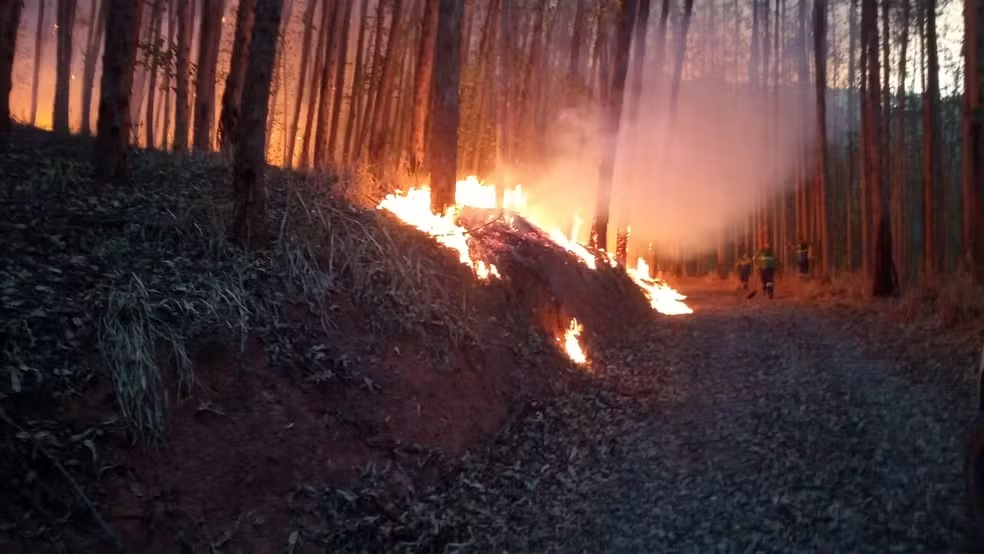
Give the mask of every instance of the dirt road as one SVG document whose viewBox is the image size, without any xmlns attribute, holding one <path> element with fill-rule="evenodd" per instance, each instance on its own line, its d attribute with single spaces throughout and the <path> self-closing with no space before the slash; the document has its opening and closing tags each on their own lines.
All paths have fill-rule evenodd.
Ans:
<svg viewBox="0 0 984 554">
<path fill-rule="evenodd" d="M 731 291 L 695 292 L 690 296 L 697 313 L 688 317 L 660 318 L 604 355 L 608 375 L 594 385 L 536 409 L 486 454 L 470 459 L 456 482 L 415 499 L 419 521 L 406 525 L 425 535 L 430 546 L 478 552 L 957 552 L 967 550 L 964 525 L 960 450 L 969 413 L 967 405 L 957 405 L 931 386 L 914 383 L 885 361 L 866 355 L 831 315 L 778 300 L 745 300 Z"/>
</svg>

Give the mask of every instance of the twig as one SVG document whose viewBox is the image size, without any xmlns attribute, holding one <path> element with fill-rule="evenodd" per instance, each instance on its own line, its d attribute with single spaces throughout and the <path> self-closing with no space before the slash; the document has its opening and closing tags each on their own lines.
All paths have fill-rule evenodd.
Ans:
<svg viewBox="0 0 984 554">
<path fill-rule="evenodd" d="M 117 549 L 122 550 L 123 546 L 122 542 L 119 537 L 115 534 L 102 517 L 94 505 L 75 480 L 58 460 L 51 454 L 47 450 L 43 445 L 35 440 L 35 446 L 51 463 L 66 480 L 79 498 L 89 510 L 110 541 Z M 1 405 L 0 408 L 0 418 L 19 433 L 28 434 L 23 428 L 10 418 Z"/>
</svg>

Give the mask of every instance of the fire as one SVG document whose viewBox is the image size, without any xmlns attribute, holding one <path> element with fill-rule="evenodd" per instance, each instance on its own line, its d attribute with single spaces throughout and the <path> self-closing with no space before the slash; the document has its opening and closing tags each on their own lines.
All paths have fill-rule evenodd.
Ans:
<svg viewBox="0 0 984 554">
<path fill-rule="evenodd" d="M 378 208 L 388 210 L 405 222 L 430 235 L 440 243 L 458 252 L 460 262 L 470 267 L 478 278 L 486 280 L 490 277 L 500 277 L 496 267 L 481 260 L 476 261 L 472 260 L 467 242 L 467 231 L 456 223 L 458 207 L 449 207 L 443 216 L 432 213 L 430 207 L 430 187 L 412 188 L 406 193 L 389 194 L 379 203 Z M 473 191 L 465 190 L 466 195 Z"/>
<path fill-rule="evenodd" d="M 572 318 L 569 328 L 566 330 L 563 343 L 564 349 L 569 358 L 577 364 L 586 364 L 587 358 L 578 340 L 578 338 L 583 330 L 583 326 L 577 322 L 576 318 Z"/>
<path fill-rule="evenodd" d="M 496 209 L 499 203 L 495 184 L 481 183 L 476 176 L 469 176 L 456 184 L 455 197 L 456 206 L 450 208 L 441 216 L 430 211 L 430 188 L 425 186 L 387 195 L 377 207 L 391 212 L 402 220 L 431 235 L 440 243 L 458 252 L 460 262 L 470 267 L 478 279 L 502 278 L 495 265 L 480 259 L 472 259 L 467 242 L 468 232 L 456 222 L 462 207 Z M 651 278 L 649 268 L 644 259 L 639 257 L 636 268 L 626 268 L 626 273 L 642 290 L 654 310 L 666 315 L 681 315 L 694 313 L 692 309 L 683 302 L 686 298 L 662 280 Z M 582 221 L 576 213 L 569 236 L 555 227 L 545 234 L 555 243 L 575 256 L 589 268 L 593 270 L 597 269 L 596 255 L 576 240 Z M 502 206 L 509 220 L 511 214 L 519 214 L 535 225 L 540 225 L 527 211 L 528 196 L 519 184 L 503 191 Z M 566 349 L 576 362 L 571 344 L 583 356 L 577 341 L 581 326 L 574 321 L 568 333 Z M 616 259 L 611 253 L 603 252 L 605 258 L 612 268 L 617 267 Z"/>
<path fill-rule="evenodd" d="M 636 269 L 626 268 L 627 275 L 641 288 L 648 299 L 652 308 L 665 315 L 684 315 L 693 313 L 693 309 L 682 301 L 687 298 L 671 287 L 664 281 L 649 277 L 649 267 L 644 258 L 638 257 Z"/>
</svg>

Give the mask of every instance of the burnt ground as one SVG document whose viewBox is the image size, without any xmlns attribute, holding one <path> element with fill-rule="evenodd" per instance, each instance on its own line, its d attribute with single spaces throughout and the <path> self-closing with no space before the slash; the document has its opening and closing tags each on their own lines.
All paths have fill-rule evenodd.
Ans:
<svg viewBox="0 0 984 554">
<path fill-rule="evenodd" d="M 136 152 L 132 188 L 109 187 L 92 179 L 86 142 L 22 129 L 0 157 L 0 538 L 1 552 L 111 552 L 115 540 L 138 552 L 543 552 L 672 552 L 961 551 L 968 543 L 963 515 L 960 446 L 972 413 L 973 350 L 980 341 L 980 327 L 952 340 L 944 328 L 896 324 L 870 311 L 797 302 L 780 283 L 778 300 L 749 299 L 718 284 L 684 283 L 696 314 L 670 318 L 640 311 L 641 297 L 622 275 L 603 265 L 591 272 L 557 248 L 496 223 L 475 234 L 476 247 L 493 256 L 506 279 L 490 285 L 478 284 L 452 254 L 390 218 L 331 197 L 336 179 L 270 173 L 276 246 L 262 253 L 241 252 L 222 238 L 231 207 L 226 169 L 215 160 Z M 574 368 L 557 352 L 556 341 L 571 316 L 582 322 L 590 367 Z"/>
</svg>

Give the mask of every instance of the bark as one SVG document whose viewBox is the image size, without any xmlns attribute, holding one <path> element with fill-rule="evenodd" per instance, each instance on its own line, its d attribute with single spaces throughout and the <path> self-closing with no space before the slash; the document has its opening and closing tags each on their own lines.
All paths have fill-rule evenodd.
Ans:
<svg viewBox="0 0 984 554">
<path fill-rule="evenodd" d="M 120 183 L 125 182 L 128 177 L 127 161 L 130 127 L 130 105 L 133 71 L 136 56 L 143 0 L 105 0 L 107 6 L 106 40 L 103 54 L 96 145 L 96 161 L 95 166 L 103 178 Z"/>
<path fill-rule="evenodd" d="M 893 236 L 897 238 L 895 242 L 894 257 L 899 267 L 900 283 L 905 284 L 907 277 L 907 262 L 906 249 L 902 247 L 904 233 L 907 221 L 904 196 L 907 167 L 907 127 L 906 122 L 907 116 L 906 85 L 909 30 L 911 15 L 910 0 L 901 0 L 900 43 L 900 54 L 898 64 L 897 110 L 895 139 L 896 143 L 895 151 L 897 154 L 894 165 L 894 177 L 892 183 L 892 220 L 894 224 Z"/>
<path fill-rule="evenodd" d="M 615 49 L 614 69 L 606 104 L 605 125 L 603 132 L 605 146 L 599 166 L 599 180 L 594 219 L 589 243 L 594 248 L 603 250 L 607 248 L 607 231 L 610 214 L 610 202 L 614 173 L 614 164 L 616 157 L 616 148 L 624 98 L 624 92 L 628 69 L 632 34 L 638 10 L 638 0 L 627 0 L 619 5 L 617 16 L 617 31 Z M 692 8 L 692 0 L 687 0 L 688 5 Z"/>
<path fill-rule="evenodd" d="M 268 224 L 268 196 L 263 177 L 266 166 L 265 153 L 265 136 L 269 94 L 276 54 L 283 0 L 256 0 L 255 10 L 255 25 L 251 34 L 250 51 L 242 96 L 243 113 L 242 119 L 236 127 L 234 165 L 234 179 L 235 211 L 233 229 L 233 240 L 242 246 L 256 249 L 265 247 L 269 241 Z"/>
<path fill-rule="evenodd" d="M 634 37 L 634 48 L 632 62 L 632 71 L 634 78 L 632 82 L 629 106 L 629 121 L 634 123 L 638 115 L 641 95 L 643 87 L 644 65 L 646 46 L 646 36 L 650 11 L 650 0 L 639 0 L 638 15 Z"/>
<path fill-rule="evenodd" d="M 583 66 L 581 50 L 581 45 L 585 37 L 587 25 L 587 14 L 588 0 L 577 0 L 577 4 L 569 49 L 569 55 L 567 72 L 567 76 L 571 85 L 579 87 L 582 85 L 582 68 Z"/>
<path fill-rule="evenodd" d="M 225 0 L 203 0 L 198 57 L 194 110 L 193 149 L 198 152 L 209 152 L 212 148 L 212 128 L 214 123 L 216 72 L 222 28 L 221 23 Z"/>
<path fill-rule="evenodd" d="M 12 85 L 13 69 L 17 37 L 23 5 L 22 0 L 0 0 L 0 139 L 8 134 L 11 124 L 9 105 L 9 98 Z"/>
<path fill-rule="evenodd" d="M 323 0 L 319 37 L 315 52 L 314 66 L 310 78 L 308 103 L 305 121 L 305 128 L 302 141 L 300 160 L 300 167 L 307 168 L 311 163 L 311 156 L 313 149 L 312 139 L 314 135 L 314 128 L 317 116 L 321 116 L 318 112 L 318 105 L 321 93 L 321 79 L 327 47 L 326 43 L 329 33 L 333 8 L 330 4 L 333 0 Z"/>
<path fill-rule="evenodd" d="M 326 50 L 325 57 L 326 62 L 318 78 L 320 83 L 320 94 L 318 98 L 318 116 L 316 120 L 312 167 L 319 168 L 325 167 L 324 152 L 327 140 L 327 129 L 329 124 L 330 116 L 332 85 L 332 78 L 337 62 L 337 44 L 338 34 L 337 23 L 340 18 L 340 0 L 333 0 L 330 18 L 324 32 L 327 37 L 325 46 Z"/>
<path fill-rule="evenodd" d="M 830 273 L 830 242 L 826 217 L 829 212 L 826 189 L 828 179 L 827 154 L 826 111 L 826 93 L 827 83 L 826 79 L 827 45 L 827 11 L 826 0 L 814 0 L 814 48 L 816 79 L 816 106 L 817 156 L 816 181 L 815 185 L 818 193 L 818 204 L 820 224 L 821 275 L 827 277 Z"/>
<path fill-rule="evenodd" d="M 289 168 L 294 165 L 294 152 L 297 141 L 298 128 L 300 119 L 300 114 L 308 77 L 308 66 L 310 59 L 310 52 L 313 32 L 315 28 L 314 17 L 318 0 L 307 0 L 308 4 L 305 10 L 303 19 L 304 29 L 302 39 L 302 47 L 294 108 L 287 131 L 287 154 L 284 165 Z"/>
<path fill-rule="evenodd" d="M 371 124 L 375 106 L 376 94 L 380 79 L 380 68 L 383 62 L 382 46 L 384 41 L 384 31 L 385 15 L 382 1 L 376 5 L 376 23 L 373 35 L 373 50 L 365 93 L 366 99 L 366 105 L 361 117 L 356 138 L 355 154 L 360 160 L 364 153 L 368 137 L 372 130 Z"/>
<path fill-rule="evenodd" d="M 266 129 L 266 144 L 265 148 L 267 152 L 271 152 L 271 142 L 274 132 L 274 125 L 277 115 L 277 104 L 280 94 L 280 85 L 287 83 L 285 58 L 287 39 L 287 30 L 292 16 L 293 0 L 284 0 L 281 15 L 281 26 L 278 32 L 277 48 L 274 61 L 274 74 L 279 70 L 279 78 L 273 78 L 269 97 L 270 107 L 267 114 Z M 284 99 L 284 121 L 288 110 L 286 93 Z"/>
<path fill-rule="evenodd" d="M 385 54 L 379 76 L 370 127 L 369 144 L 369 159 L 371 164 L 377 171 L 381 169 L 379 165 L 386 143 L 386 133 L 384 128 L 386 99 L 393 94 L 393 88 L 397 72 L 397 48 L 402 11 L 402 0 L 394 0 Z M 463 6 L 457 6 L 455 10 L 457 20 L 455 34 L 458 38 L 458 43 L 455 47 L 456 56 L 460 55 L 461 25 Z M 457 82 L 460 69 L 460 60 L 455 60 L 455 82 Z M 455 121 L 455 136 L 457 136 L 457 115 Z M 454 103 L 457 107 L 457 95 Z"/>
<path fill-rule="evenodd" d="M 984 91 L 981 86 L 981 76 L 984 71 L 984 36 L 981 32 L 981 26 L 984 21 L 984 3 L 980 0 L 966 0 L 964 6 L 965 40 L 965 103 L 963 120 L 964 128 L 964 160 L 963 189 L 964 199 L 963 236 L 964 262 L 967 269 L 972 272 L 978 282 L 984 281 L 984 227 L 981 223 L 983 206 L 981 201 L 984 190 L 984 110 Z"/>
<path fill-rule="evenodd" d="M 69 103 L 71 76 L 71 66 L 73 46 L 72 42 L 77 2 L 73 0 L 58 0 L 57 9 L 57 52 L 56 75 L 53 115 L 53 128 L 56 133 L 65 135 L 69 134 Z"/>
<path fill-rule="evenodd" d="M 848 22 L 849 28 L 848 75 L 848 88 L 849 96 L 847 109 L 850 128 L 848 130 L 848 167 L 847 190 L 845 197 L 846 203 L 846 219 L 845 223 L 847 268 L 850 270 L 854 268 L 854 229 L 852 213 L 852 199 L 854 195 L 857 164 L 856 132 L 854 126 L 858 120 L 857 113 L 857 103 L 854 98 L 855 91 L 857 87 L 857 59 L 856 55 L 858 38 L 857 11 L 857 0 L 851 0 L 849 6 Z"/>
<path fill-rule="evenodd" d="M 457 172 L 458 128 L 460 115 L 459 95 L 462 4 L 459 0 L 440 0 L 434 64 L 434 96 L 430 143 L 431 197 L 431 209 L 434 213 L 442 214 L 455 203 L 455 187 Z"/>
<path fill-rule="evenodd" d="M 883 197 L 882 177 L 879 163 L 881 112 L 878 27 L 877 22 L 877 0 L 862 0 L 862 40 L 866 73 L 866 90 L 864 91 L 863 122 L 864 129 L 863 142 L 865 173 L 868 179 L 871 202 L 871 211 L 869 215 L 876 233 L 870 251 L 875 255 L 871 265 L 872 271 L 870 277 L 872 295 L 877 297 L 894 295 L 897 291 L 897 281 L 892 256 L 890 217 L 887 203 Z"/>
<path fill-rule="evenodd" d="M 91 134 L 91 116 L 96 68 L 99 54 L 103 44 L 103 37 L 106 21 L 107 0 L 93 0 L 92 8 L 95 12 L 98 2 L 98 9 L 93 29 L 88 38 L 84 59 L 82 86 L 81 131 L 85 136 Z"/>
<path fill-rule="evenodd" d="M 432 77 L 436 42 L 437 24 L 440 4 L 438 0 L 426 0 L 414 79 L 414 104 L 411 128 L 411 149 L 409 159 L 409 170 L 412 175 L 416 175 L 423 168 L 425 149 L 425 128 L 430 104 Z"/>
<path fill-rule="evenodd" d="M 223 92 L 220 117 L 218 127 L 218 136 L 222 152 L 227 155 L 231 154 L 232 141 L 240 114 L 242 90 L 250 53 L 249 49 L 257 0 L 239 0 L 237 11 L 233 47 L 228 74 Z"/>
<path fill-rule="evenodd" d="M 148 92 L 145 116 L 145 140 L 146 148 L 151 150 L 155 149 L 155 139 L 154 112 L 156 100 L 157 77 L 159 61 L 164 47 L 160 37 L 160 33 L 163 16 L 164 0 L 156 0 L 153 6 L 151 31 L 148 43 L 148 47 L 150 59 Z"/>
<path fill-rule="evenodd" d="M 44 25 L 46 0 L 40 0 L 36 31 L 32 83 L 30 117 L 30 125 L 36 125 L 37 117 L 37 110 L 39 86 L 40 68 L 42 61 L 42 56 L 45 40 Z"/>
<path fill-rule="evenodd" d="M 927 69 L 926 74 L 927 86 L 924 93 L 923 108 L 924 131 L 923 136 L 923 211 L 924 239 L 923 262 L 924 280 L 933 281 L 941 269 L 943 257 L 939 253 L 941 234 L 937 215 L 940 208 L 940 201 L 936 193 L 944 187 L 941 158 L 942 135 L 940 121 L 940 99 L 939 70 L 936 27 L 936 0 L 925 0 L 924 6 L 925 12 Z"/>
<path fill-rule="evenodd" d="M 193 0 L 177 0 L 177 38 L 175 76 L 175 104 L 173 149 L 177 152 L 185 152 L 188 148 L 189 123 L 189 92 L 191 45 L 191 31 L 193 12 Z"/>
<path fill-rule="evenodd" d="M 168 65 L 165 72 L 162 91 L 164 95 L 162 123 L 161 128 L 161 148 L 167 150 L 171 123 L 171 106 L 173 99 L 171 84 L 172 74 L 170 65 Z M 173 51 L 174 46 L 175 32 L 177 24 L 176 9 L 176 0 L 169 0 L 169 17 L 168 32 L 166 44 L 168 50 Z"/>
<path fill-rule="evenodd" d="M 338 132 L 341 119 L 341 113 L 346 73 L 350 27 L 353 0 L 345 0 L 343 16 L 339 30 L 338 62 L 335 78 L 332 114 L 328 135 L 327 155 L 330 162 L 334 163 L 337 159 Z"/>
<path fill-rule="evenodd" d="M 352 89 L 352 97 L 345 134 L 343 153 L 344 159 L 350 159 L 357 125 L 360 120 L 366 98 L 364 81 L 365 77 L 364 62 L 364 53 L 368 24 L 367 6 L 369 2 L 360 2 L 360 24 L 358 36 Z"/>
</svg>

